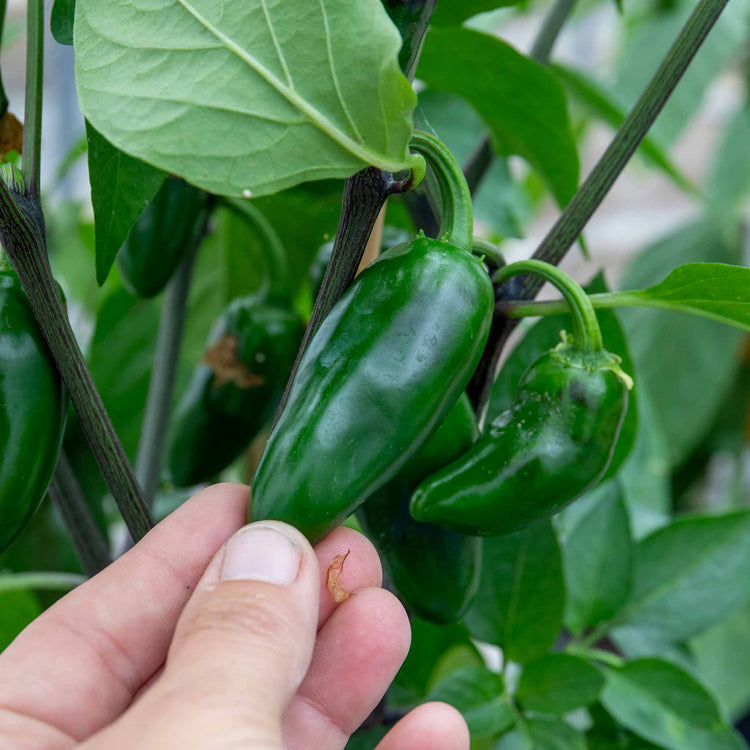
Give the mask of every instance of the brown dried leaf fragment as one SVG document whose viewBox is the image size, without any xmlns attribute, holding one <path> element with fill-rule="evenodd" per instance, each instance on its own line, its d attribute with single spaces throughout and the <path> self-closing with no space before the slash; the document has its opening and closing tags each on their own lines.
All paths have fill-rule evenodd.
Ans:
<svg viewBox="0 0 750 750">
<path fill-rule="evenodd" d="M 263 377 L 255 373 L 239 360 L 237 355 L 238 347 L 238 341 L 236 337 L 226 335 L 207 348 L 201 362 L 212 369 L 215 375 L 214 387 L 218 388 L 228 383 L 232 383 L 242 389 L 248 389 L 262 385 L 264 381 Z"/>
<path fill-rule="evenodd" d="M 335 556 L 332 561 L 327 573 L 327 589 L 331 594 L 335 602 L 339 603 L 344 601 L 355 594 L 343 588 L 340 584 L 340 580 L 343 573 L 344 565 L 346 559 L 350 553 L 349 549 L 346 554 Z"/>
<path fill-rule="evenodd" d="M 13 150 L 20 153 L 22 149 L 23 129 L 22 123 L 7 109 L 0 119 L 0 155 L 4 156 Z"/>
</svg>

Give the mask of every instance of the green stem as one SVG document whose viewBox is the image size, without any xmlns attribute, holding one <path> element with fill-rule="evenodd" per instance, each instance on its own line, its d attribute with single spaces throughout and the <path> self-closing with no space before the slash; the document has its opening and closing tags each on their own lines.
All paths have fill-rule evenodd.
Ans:
<svg viewBox="0 0 750 750">
<path fill-rule="evenodd" d="M 153 521 L 144 502 L 134 475 L 78 345 L 52 274 L 47 254 L 43 216 L 38 197 L 11 193 L 6 185 L 0 181 L 0 239 L 26 293 L 32 310 L 66 386 L 89 444 L 112 494 L 134 539 L 139 540 L 153 525 Z"/>
<path fill-rule="evenodd" d="M 263 291 L 287 300 L 290 295 L 290 286 L 288 262 L 286 250 L 276 230 L 263 213 L 250 201 L 246 199 L 223 198 L 224 205 L 249 222 L 257 232 L 271 259 L 269 263 L 271 280 L 270 287 Z"/>
<path fill-rule="evenodd" d="M 38 590 L 67 591 L 86 582 L 87 578 L 77 574 L 53 572 L 22 572 L 0 575 L 0 593 L 27 590 Z"/>
<path fill-rule="evenodd" d="M 700 0 L 644 91 L 620 127 L 607 149 L 535 252 L 533 257 L 555 264 L 559 262 L 578 237 L 644 138 L 729 0 Z M 541 285 L 539 279 L 528 280 L 524 298 L 533 298 Z"/>
<path fill-rule="evenodd" d="M 426 32 L 438 0 L 384 0 L 384 4 L 389 15 L 401 34 L 403 42 L 399 57 L 400 67 L 409 81 L 413 81 L 414 75 Z"/>
<path fill-rule="evenodd" d="M 439 237 L 455 246 L 471 251 L 473 243 L 473 218 L 471 196 L 465 177 L 456 159 L 445 145 L 432 135 L 419 131 L 414 133 L 409 147 L 423 156 L 431 168 L 435 177 L 440 191 L 442 208 Z"/>
<path fill-rule="evenodd" d="M 720 15 L 728 0 L 700 0 L 638 101 L 618 130 L 610 145 L 537 250 L 534 257 L 557 265 L 578 236 L 634 152 L 661 110 L 705 38 Z M 518 321 L 497 314 L 494 319 L 485 353 L 467 390 L 477 412 L 481 416 L 486 410 L 503 348 Z M 516 293 L 504 297 L 505 301 L 516 299 L 530 300 L 536 296 L 541 286 L 541 281 L 537 276 L 519 278 L 522 283 Z"/>
<path fill-rule="evenodd" d="M 622 667 L 627 661 L 618 655 L 602 649 L 577 647 L 571 647 L 566 649 L 567 653 L 584 658 L 602 663 L 617 668 Z"/>
<path fill-rule="evenodd" d="M 554 45 L 563 26 L 573 9 L 577 0 L 556 0 L 545 18 L 532 46 L 529 57 L 544 66 L 548 63 Z M 495 158 L 490 136 L 486 134 L 463 169 L 472 195 L 476 192 Z"/>
<path fill-rule="evenodd" d="M 94 576 L 111 563 L 108 545 L 94 519 L 72 468 L 64 452 L 61 452 L 57 467 L 48 491 L 51 500 L 58 509 L 83 568 L 88 576 Z"/>
<path fill-rule="evenodd" d="M 354 279 L 376 220 L 388 196 L 395 193 L 403 192 L 411 186 L 411 175 L 403 180 L 396 180 L 392 174 L 370 167 L 349 178 L 345 183 L 341 214 L 330 261 L 327 267 L 295 363 L 274 421 L 278 421 L 284 407 L 302 355 L 323 321 Z"/>
<path fill-rule="evenodd" d="M 156 347 L 136 460 L 136 475 L 143 489 L 144 500 L 147 506 L 152 507 L 159 481 L 181 344 L 187 309 L 187 302 L 197 249 L 205 234 L 208 217 L 206 217 L 204 228 L 200 233 L 195 245 L 166 287 L 161 314 Z"/>
<path fill-rule="evenodd" d="M 523 273 L 533 273 L 538 277 L 551 283 L 562 293 L 573 318 L 574 347 L 585 351 L 597 352 L 604 348 L 601 333 L 594 309 L 585 291 L 570 277 L 557 267 L 542 261 L 532 259 L 516 262 L 502 268 L 493 275 L 493 283 L 499 286 L 508 279 Z"/>
<path fill-rule="evenodd" d="M 23 158 L 22 163 L 28 194 L 32 196 L 39 196 L 41 131 L 43 83 L 44 12 L 44 0 L 29 0 L 27 7 L 27 48 L 25 106 L 22 153 Z"/>
<path fill-rule="evenodd" d="M 472 251 L 474 255 L 483 256 L 486 263 L 492 274 L 506 265 L 505 259 L 497 246 L 484 238 L 474 237 Z"/>
</svg>

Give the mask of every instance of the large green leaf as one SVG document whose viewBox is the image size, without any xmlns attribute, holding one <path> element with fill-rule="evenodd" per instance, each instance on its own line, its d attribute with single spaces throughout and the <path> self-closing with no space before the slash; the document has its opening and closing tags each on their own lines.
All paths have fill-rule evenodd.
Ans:
<svg viewBox="0 0 750 750">
<path fill-rule="evenodd" d="M 416 76 L 434 88 L 449 91 L 464 97 L 484 119 L 491 132 L 495 149 L 503 155 L 516 154 L 526 159 L 544 178 L 560 204 L 566 204 L 577 188 L 579 167 L 575 142 L 569 123 L 564 90 L 556 76 L 544 67 L 518 52 L 511 46 L 495 37 L 462 27 L 435 28 L 428 32 Z"/>
<path fill-rule="evenodd" d="M 602 695 L 602 702 L 613 717 L 632 731 L 662 747 L 674 750 L 738 750 L 746 746 L 724 722 L 712 696 L 692 677 L 675 665 L 658 659 L 641 659 L 626 664 L 623 668 L 609 671 L 605 688 Z"/>
<path fill-rule="evenodd" d="M 427 699 L 447 703 L 458 709 L 464 717 L 473 738 L 491 736 L 506 730 L 513 725 L 515 719 L 513 709 L 503 694 L 503 680 L 499 675 L 480 665 L 455 671 L 433 688 Z"/>
<path fill-rule="evenodd" d="M 546 519 L 520 531 L 502 537 L 489 537 L 483 540 L 483 564 L 478 592 L 464 620 L 474 638 L 497 645 L 503 649 L 505 658 L 521 663 L 532 661 L 546 653 L 556 640 L 562 624 L 565 593 L 560 549 L 553 528 Z"/>
<path fill-rule="evenodd" d="M 595 116 L 615 128 L 619 128 L 627 114 L 627 110 L 603 87 L 595 80 L 583 72 L 563 65 L 555 64 L 551 67 L 563 82 L 570 95 L 579 101 Z M 661 170 L 681 188 L 694 192 L 696 188 L 671 160 L 667 152 L 653 137 L 647 136 L 639 146 L 640 153 Z"/>
<path fill-rule="evenodd" d="M 649 632 L 666 641 L 678 642 L 694 636 L 720 621 L 750 598 L 750 511 L 744 510 L 720 515 L 682 518 L 659 530 L 642 541 L 637 547 L 635 580 L 631 599 L 627 607 L 614 620 L 619 627 L 623 625 Z"/>
<path fill-rule="evenodd" d="M 166 173 L 120 151 L 87 122 L 89 176 L 95 221 L 96 253 L 96 274 L 99 284 L 104 284 L 117 254 L 128 233 L 166 178 Z"/>
<path fill-rule="evenodd" d="M 344 178 L 369 165 L 397 172 L 413 163 L 408 151 L 415 94 L 397 66 L 401 37 L 378 0 L 277 0 L 264 2 L 193 0 L 78 0 L 75 24 L 76 79 L 82 111 L 95 127 L 119 148 L 211 192 L 239 196 L 269 194 L 302 182 L 330 177 Z"/>
<path fill-rule="evenodd" d="M 640 393 L 647 392 L 652 404 L 654 417 L 666 442 L 669 464 L 676 465 L 689 453 L 709 427 L 732 384 L 737 367 L 741 332 L 719 323 L 669 310 L 652 310 L 637 308 L 624 308 L 619 311 L 634 361 Z M 700 221 L 684 227 L 641 251 L 630 266 L 622 284 L 624 289 L 642 289 L 662 281 L 675 267 L 686 263 L 705 262 L 734 263 L 739 257 L 738 237 L 725 235 L 720 226 L 710 221 Z"/>
<path fill-rule="evenodd" d="M 627 512 L 622 497 L 622 491 L 618 480 L 614 479 L 580 499 L 560 515 L 561 541 L 566 582 L 567 602 L 565 622 L 574 634 L 615 616 L 628 600 L 632 583 L 633 549 Z"/>
<path fill-rule="evenodd" d="M 516 695 L 518 699 L 526 710 L 557 714 L 567 713 L 577 708 L 589 705 L 596 701 L 604 684 L 604 677 L 598 669 L 582 658 L 564 653 L 551 653 L 526 665 L 523 670 Z"/>
<path fill-rule="evenodd" d="M 435 25 L 458 25 L 475 15 L 502 7 L 518 4 L 522 0 L 439 0 L 431 21 Z"/>
</svg>

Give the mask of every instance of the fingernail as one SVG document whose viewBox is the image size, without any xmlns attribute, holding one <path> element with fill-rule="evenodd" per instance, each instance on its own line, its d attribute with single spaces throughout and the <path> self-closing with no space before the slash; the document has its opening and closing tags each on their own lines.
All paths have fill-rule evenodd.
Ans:
<svg viewBox="0 0 750 750">
<path fill-rule="evenodd" d="M 296 580 L 299 570 L 301 558 L 301 552 L 298 546 L 282 531 L 275 527 L 256 523 L 248 526 L 236 533 L 229 542 L 226 549 L 221 574 L 222 580 L 236 580 L 259 581 L 282 585 L 288 585 Z"/>
</svg>

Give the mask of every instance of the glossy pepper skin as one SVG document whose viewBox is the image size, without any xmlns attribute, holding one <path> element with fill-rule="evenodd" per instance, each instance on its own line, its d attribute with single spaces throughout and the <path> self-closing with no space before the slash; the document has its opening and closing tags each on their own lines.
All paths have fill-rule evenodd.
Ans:
<svg viewBox="0 0 750 750">
<path fill-rule="evenodd" d="M 147 298 L 157 295 L 162 291 L 194 244 L 202 228 L 208 206 L 208 195 L 178 178 L 168 177 L 131 230 L 117 256 L 117 262 L 125 283 L 129 290 L 138 296 Z"/>
<path fill-rule="evenodd" d="M 179 486 L 189 486 L 211 480 L 231 463 L 274 415 L 296 356 L 303 332 L 303 324 L 297 315 L 285 307 L 264 302 L 256 297 L 244 297 L 233 301 L 213 329 L 202 361 L 195 370 L 192 380 L 178 407 L 170 448 L 169 465 L 173 481 Z"/>
<path fill-rule="evenodd" d="M 462 394 L 486 343 L 493 307 L 492 285 L 481 265 L 470 253 L 442 241 L 423 237 L 385 252 L 359 276 L 324 321 L 304 353 L 285 408 L 269 440 L 255 475 L 249 515 L 253 520 L 278 519 L 295 525 L 314 543 L 323 538 L 381 486 L 395 476 L 430 435 Z"/>
<path fill-rule="evenodd" d="M 34 514 L 42 500 L 56 465 L 64 430 L 67 401 L 61 379 L 53 363 L 16 274 L 10 270 L 1 270 L 0 275 L 0 553 L 8 547 Z"/>
<path fill-rule="evenodd" d="M 397 476 L 374 493 L 357 511 L 357 519 L 380 553 L 385 571 L 392 582 L 399 596 L 409 609 L 425 620 L 444 625 L 457 621 L 468 607 L 476 592 L 479 581 L 482 545 L 479 537 L 463 535 L 431 524 L 414 521 L 409 512 L 409 502 L 413 491 L 420 482 L 468 450 L 479 434 L 475 416 L 467 396 L 463 394 L 437 430 L 404 467 Z"/>
<path fill-rule="evenodd" d="M 564 343 L 543 355 L 526 371 L 512 407 L 494 420 L 481 438 L 462 456 L 421 483 L 411 498 L 411 512 L 414 518 L 468 534 L 501 535 L 525 527 L 537 519 L 553 515 L 581 495 L 601 478 L 609 465 L 627 408 L 628 387 L 617 365 L 618 360 L 605 352 L 594 354 L 590 362 L 587 355 Z"/>
</svg>

